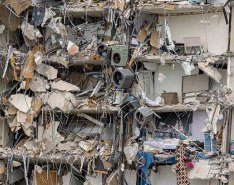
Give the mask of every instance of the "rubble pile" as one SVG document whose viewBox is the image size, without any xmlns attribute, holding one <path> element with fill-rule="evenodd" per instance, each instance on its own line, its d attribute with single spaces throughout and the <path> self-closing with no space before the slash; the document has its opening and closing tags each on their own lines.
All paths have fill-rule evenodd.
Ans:
<svg viewBox="0 0 234 185">
<path fill-rule="evenodd" d="M 203 46 L 200 36 L 184 37 L 183 44 L 174 40 L 166 11 L 177 13 L 182 11 L 216 13 L 223 10 L 223 5 L 197 1 L 164 2 L 160 1 L 108 0 L 51 1 L 37 0 L 2 0 L 0 6 L 0 54 L 1 58 L 0 107 L 1 116 L 0 123 L 1 130 L 0 139 L 0 180 L 2 184 L 65 184 L 98 184 L 95 175 L 102 174 L 102 183 L 107 185 L 124 184 L 126 180 L 124 176 L 126 170 L 136 171 L 139 185 L 153 184 L 150 171 L 157 173 L 162 165 L 170 165 L 177 178 L 177 183 L 182 185 L 194 179 L 210 180 L 215 179 L 227 184 L 230 173 L 234 172 L 233 165 L 234 143 L 231 138 L 233 95 L 231 86 L 232 80 L 232 64 L 233 54 L 229 51 L 218 55 L 210 52 Z M 224 9 L 230 6 L 225 4 Z"/>
</svg>

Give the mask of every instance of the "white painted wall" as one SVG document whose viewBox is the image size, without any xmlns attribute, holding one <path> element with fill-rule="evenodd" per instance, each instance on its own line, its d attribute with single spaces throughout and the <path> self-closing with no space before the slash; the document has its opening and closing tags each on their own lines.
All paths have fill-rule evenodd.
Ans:
<svg viewBox="0 0 234 185">
<path fill-rule="evenodd" d="M 180 104 L 182 101 L 182 76 L 185 76 L 184 70 L 182 68 L 180 64 L 175 64 L 174 67 L 174 69 L 172 65 L 160 65 L 158 66 L 158 70 L 155 74 L 155 83 L 156 91 L 157 95 L 162 95 L 160 94 L 164 91 L 169 92 L 177 92 Z M 159 72 L 160 73 L 163 73 L 166 77 L 166 79 L 162 82 L 157 81 Z M 198 69 L 194 69 L 196 70 L 192 71 L 192 74 L 198 74 Z"/>
<path fill-rule="evenodd" d="M 178 42 L 183 43 L 183 37 L 194 37 L 199 36 L 201 39 L 202 44 L 205 51 L 216 54 L 220 54 L 224 52 L 226 52 L 228 43 L 228 25 L 226 25 L 224 17 L 222 12 L 218 12 L 220 13 L 212 14 L 189 15 L 183 16 L 172 16 L 168 17 L 169 26 L 171 31 L 172 38 L 173 40 Z M 199 22 L 202 20 L 209 21 L 209 24 L 203 24 Z"/>
<path fill-rule="evenodd" d="M 227 51 L 228 43 L 228 26 L 225 21 L 224 16 L 222 12 L 216 12 L 218 13 L 210 14 L 187 15 L 181 16 L 170 16 L 166 17 L 169 27 L 171 32 L 172 40 L 180 43 L 184 43 L 183 37 L 201 37 L 201 43 L 205 52 L 209 52 L 215 54 L 219 54 L 223 53 Z M 135 21 L 136 28 L 138 31 L 144 22 L 150 22 L 156 18 L 151 15 L 141 14 Z M 165 17 L 159 17 L 159 21 L 165 18 Z M 208 23 L 201 23 L 201 21 L 206 22 Z M 223 1 L 225 0 L 220 0 Z"/>
<path fill-rule="evenodd" d="M 203 141 L 204 141 L 204 133 L 200 131 L 205 127 L 205 125 L 204 120 L 208 118 L 207 113 L 204 111 L 194 111 L 193 114 L 193 123 L 189 126 L 191 126 L 191 131 L 192 137 L 196 139 L 196 140 Z"/>
<path fill-rule="evenodd" d="M 155 84 L 156 92 L 157 96 L 162 95 L 160 94 L 164 91 L 169 92 L 177 92 L 179 101 L 181 104 L 182 100 L 182 77 L 185 76 L 184 70 L 182 68 L 180 64 L 175 64 L 174 67 L 174 69 L 172 65 L 169 64 L 165 65 L 158 64 L 157 70 L 155 74 Z M 224 85 L 226 85 L 227 78 L 226 71 L 228 70 L 224 69 L 218 69 L 218 71 L 222 74 L 222 78 L 221 83 Z M 166 77 L 166 78 L 163 82 L 159 82 L 158 79 L 158 77 L 159 73 L 163 73 Z M 211 87 L 212 90 L 216 90 L 219 88 L 220 88 L 218 84 L 212 80 Z M 197 68 L 193 70 L 191 74 L 192 75 L 198 74 L 198 70 L 199 71 Z"/>
</svg>

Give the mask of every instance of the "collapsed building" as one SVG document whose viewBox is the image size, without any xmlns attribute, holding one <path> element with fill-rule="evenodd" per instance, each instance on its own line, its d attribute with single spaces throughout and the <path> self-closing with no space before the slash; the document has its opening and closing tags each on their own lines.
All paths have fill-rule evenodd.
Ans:
<svg viewBox="0 0 234 185">
<path fill-rule="evenodd" d="M 176 185 L 207 185 L 234 184 L 234 125 L 233 109 L 234 101 L 233 91 L 234 85 L 234 57 L 232 52 L 234 48 L 234 18 L 232 14 L 232 1 L 214 0 L 210 1 L 192 0 L 187 1 L 119 0 L 81 0 L 77 1 L 55 0 L 2 0 L 0 8 L 0 53 L 1 57 L 0 80 L 0 111 L 1 115 L 0 124 L 0 184 L 33 185 L 73 185 L 77 184 L 94 185 L 106 184 L 111 185 Z"/>
</svg>

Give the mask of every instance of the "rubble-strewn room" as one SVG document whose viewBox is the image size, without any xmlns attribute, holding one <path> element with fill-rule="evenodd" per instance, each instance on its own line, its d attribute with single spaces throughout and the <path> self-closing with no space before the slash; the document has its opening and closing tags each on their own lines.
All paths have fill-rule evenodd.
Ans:
<svg viewBox="0 0 234 185">
<path fill-rule="evenodd" d="M 7 185 L 234 185 L 234 30 L 233 0 L 78 0 L 0 0 L 0 184 Z"/>
</svg>

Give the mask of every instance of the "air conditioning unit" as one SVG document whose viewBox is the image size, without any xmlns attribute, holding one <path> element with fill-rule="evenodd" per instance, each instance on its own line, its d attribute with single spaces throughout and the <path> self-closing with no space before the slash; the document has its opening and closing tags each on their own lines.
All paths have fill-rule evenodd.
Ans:
<svg viewBox="0 0 234 185">
<path fill-rule="evenodd" d="M 112 48 L 111 61 L 111 65 L 116 66 L 126 66 L 126 65 L 128 61 L 128 46 L 124 45 L 113 45 Z"/>
<path fill-rule="evenodd" d="M 116 68 L 114 72 L 112 77 L 112 81 L 117 88 L 122 89 L 126 89 L 131 87 L 135 76 L 133 72 L 132 71 L 128 69 Z"/>
<path fill-rule="evenodd" d="M 140 109 L 139 107 L 135 113 L 135 118 L 138 123 L 142 125 L 149 122 L 153 120 L 154 116 L 154 112 L 150 109 L 146 107 L 140 107 Z"/>
<path fill-rule="evenodd" d="M 97 54 L 104 58 L 104 59 L 109 60 L 110 60 L 111 54 L 111 48 L 109 47 L 104 43 L 100 43 L 97 48 Z"/>
</svg>

